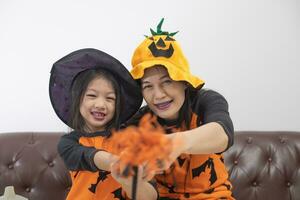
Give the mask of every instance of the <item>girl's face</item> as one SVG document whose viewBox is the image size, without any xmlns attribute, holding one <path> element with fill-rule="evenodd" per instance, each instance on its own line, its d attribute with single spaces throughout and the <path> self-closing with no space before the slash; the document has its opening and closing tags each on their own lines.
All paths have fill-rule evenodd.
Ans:
<svg viewBox="0 0 300 200">
<path fill-rule="evenodd" d="M 115 111 L 115 106 L 116 96 L 115 91 L 110 81 L 107 80 L 102 77 L 97 77 L 89 83 L 85 92 L 83 95 L 80 107 L 80 112 L 86 124 L 88 130 L 93 132 L 97 131 L 101 131 L 105 130 L 107 124 L 113 119 Z"/>
<path fill-rule="evenodd" d="M 169 120 L 173 120 L 178 118 L 178 113 L 184 102 L 185 98 L 185 93 L 186 85 L 182 82 L 177 81 L 173 81 L 169 76 L 167 70 L 163 67 L 152 67 L 147 69 L 146 68 L 143 78 L 141 79 L 142 89 L 143 96 L 149 107 L 155 114 L 161 118 Z"/>
</svg>

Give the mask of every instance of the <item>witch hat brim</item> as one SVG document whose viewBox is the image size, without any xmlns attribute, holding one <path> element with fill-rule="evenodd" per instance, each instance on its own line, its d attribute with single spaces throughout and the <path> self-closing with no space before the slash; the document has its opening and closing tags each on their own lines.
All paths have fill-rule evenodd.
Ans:
<svg viewBox="0 0 300 200">
<path fill-rule="evenodd" d="M 142 101 L 142 96 L 140 87 L 132 77 L 129 72 L 123 64 L 115 58 L 100 50 L 88 48 L 75 51 L 67 55 L 56 62 L 52 65 L 49 88 L 50 101 L 58 117 L 67 125 L 72 128 L 73 128 L 70 123 L 71 88 L 74 80 L 79 73 L 86 70 L 99 68 L 110 72 L 115 78 L 119 84 L 120 88 L 121 105 L 120 116 L 120 123 L 126 122 L 131 116 L 137 112 L 141 105 Z"/>
</svg>

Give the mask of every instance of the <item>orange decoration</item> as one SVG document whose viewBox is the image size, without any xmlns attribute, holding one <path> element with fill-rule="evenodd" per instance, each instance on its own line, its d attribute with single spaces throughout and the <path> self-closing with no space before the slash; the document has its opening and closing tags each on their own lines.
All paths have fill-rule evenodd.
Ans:
<svg viewBox="0 0 300 200">
<path fill-rule="evenodd" d="M 110 140 L 112 148 L 112 153 L 120 156 L 120 164 L 124 166 L 130 167 L 146 164 L 148 171 L 152 171 L 161 170 L 166 162 L 168 162 L 173 146 L 172 142 L 165 134 L 164 130 L 158 123 L 155 118 L 150 114 L 146 114 L 140 121 L 138 127 L 131 126 L 126 128 L 119 131 L 114 131 L 111 139 Z"/>
</svg>

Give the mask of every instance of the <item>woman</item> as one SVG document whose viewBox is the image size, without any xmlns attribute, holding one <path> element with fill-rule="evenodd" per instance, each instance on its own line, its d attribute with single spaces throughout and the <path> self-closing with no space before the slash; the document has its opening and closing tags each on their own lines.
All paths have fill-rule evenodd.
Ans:
<svg viewBox="0 0 300 200">
<path fill-rule="evenodd" d="M 132 58 L 132 68 L 131 73 L 134 79 L 138 81 L 141 86 L 143 96 L 147 104 L 129 123 L 133 123 L 138 120 L 145 114 L 150 112 L 157 116 L 160 124 L 164 126 L 169 138 L 176 138 L 182 141 L 182 145 L 174 148 L 171 157 L 172 162 L 167 165 L 163 174 L 155 176 L 159 193 L 161 199 L 232 199 L 231 189 L 231 185 L 228 179 L 228 173 L 225 166 L 222 153 L 233 144 L 233 126 L 228 113 L 228 106 L 226 100 L 220 95 L 214 91 L 201 89 L 204 84 L 203 80 L 191 74 L 189 68 L 188 63 L 178 43 L 174 38 L 175 33 L 170 33 L 161 30 L 163 19 L 157 27 L 157 32 L 152 31 L 152 36 L 146 38 L 136 49 Z"/>
</svg>

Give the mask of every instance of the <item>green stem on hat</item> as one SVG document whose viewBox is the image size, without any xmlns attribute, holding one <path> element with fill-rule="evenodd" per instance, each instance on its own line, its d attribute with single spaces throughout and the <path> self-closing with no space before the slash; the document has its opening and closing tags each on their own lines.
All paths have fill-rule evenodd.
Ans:
<svg viewBox="0 0 300 200">
<path fill-rule="evenodd" d="M 180 31 L 178 31 L 170 33 L 166 31 L 163 31 L 162 29 L 162 25 L 164 21 L 164 18 L 162 18 L 157 26 L 156 32 L 151 28 L 150 27 L 150 31 L 152 35 L 152 36 L 161 35 L 166 35 L 170 37 L 172 37 Z M 147 38 L 149 37 L 145 35 L 146 39 Z"/>
<path fill-rule="evenodd" d="M 164 19 L 163 17 L 157 26 L 157 33 L 162 32 L 161 28 L 164 20 Z"/>
</svg>

